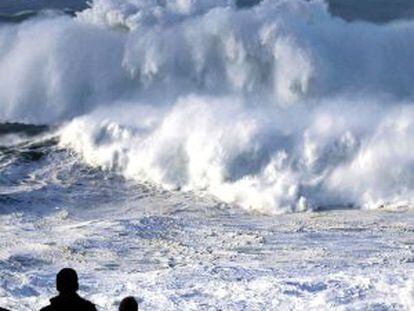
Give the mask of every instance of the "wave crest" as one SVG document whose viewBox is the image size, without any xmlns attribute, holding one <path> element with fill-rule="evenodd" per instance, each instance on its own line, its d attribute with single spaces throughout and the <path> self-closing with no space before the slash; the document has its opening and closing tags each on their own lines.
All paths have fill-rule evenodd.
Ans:
<svg viewBox="0 0 414 311">
<path fill-rule="evenodd" d="M 403 21 L 380 25 L 361 22 L 349 23 L 331 16 L 323 1 L 263 1 L 260 5 L 241 10 L 231 1 L 220 0 L 130 1 L 96 0 L 91 7 L 72 18 L 65 16 L 32 19 L 21 24 L 0 26 L 0 70 L 9 74 L 0 76 L 0 119 L 50 124 L 68 122 L 61 131 L 62 145 L 77 150 L 89 164 L 116 170 L 129 177 L 156 182 L 170 188 L 207 191 L 227 202 L 239 204 L 245 208 L 273 213 L 313 209 L 335 204 L 376 207 L 386 204 L 412 204 L 412 159 L 406 146 L 411 146 L 411 122 L 404 116 L 411 115 L 413 94 L 414 21 Z"/>
</svg>

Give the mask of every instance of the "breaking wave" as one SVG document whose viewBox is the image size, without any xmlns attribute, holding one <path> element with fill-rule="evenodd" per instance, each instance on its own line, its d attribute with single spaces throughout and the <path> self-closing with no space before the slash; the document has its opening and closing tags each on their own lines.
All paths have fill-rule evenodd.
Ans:
<svg viewBox="0 0 414 311">
<path fill-rule="evenodd" d="M 231 0 L 127 0 L 94 0 L 90 7 L 73 17 L 59 15 L 34 17 L 19 24 L 3 24 L 0 30 L 0 120 L 39 124 L 60 125 L 60 145 L 75 150 L 89 164 L 116 171 L 129 178 L 161 184 L 166 188 L 207 192 L 226 202 L 239 205 L 249 210 L 268 213 L 310 210 L 335 206 L 377 208 L 386 205 L 412 205 L 414 198 L 414 101 L 414 21 L 408 20 L 379 25 L 366 22 L 347 22 L 331 15 L 323 1 L 263 1 L 258 5 L 241 9 Z"/>
</svg>

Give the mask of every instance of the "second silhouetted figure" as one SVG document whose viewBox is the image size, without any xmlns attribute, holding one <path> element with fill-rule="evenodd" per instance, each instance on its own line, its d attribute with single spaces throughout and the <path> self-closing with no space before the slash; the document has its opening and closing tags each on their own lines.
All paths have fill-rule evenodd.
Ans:
<svg viewBox="0 0 414 311">
<path fill-rule="evenodd" d="M 121 301 L 119 308 L 119 311 L 138 311 L 138 304 L 134 297 L 130 296 L 125 298 Z"/>
<path fill-rule="evenodd" d="M 45 307 L 40 310 L 42 311 L 96 311 L 95 305 L 89 301 L 84 299 L 77 294 L 79 287 L 77 274 L 75 270 L 69 268 L 65 268 L 58 273 L 56 277 L 56 288 L 59 293 L 59 295 L 51 299 L 50 300 L 50 305 Z"/>
</svg>

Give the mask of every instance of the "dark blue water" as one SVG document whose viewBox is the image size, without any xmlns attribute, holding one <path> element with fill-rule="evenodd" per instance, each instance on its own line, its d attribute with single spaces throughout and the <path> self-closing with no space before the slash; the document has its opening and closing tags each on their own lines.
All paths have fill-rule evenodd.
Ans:
<svg viewBox="0 0 414 311">
<path fill-rule="evenodd" d="M 83 0 L 0 0 L 0 12 L 3 14 L 15 14 L 22 11 L 35 11 L 43 9 L 55 9 L 62 10 L 66 9 L 77 10 L 81 10 L 87 7 L 87 1 Z"/>
<path fill-rule="evenodd" d="M 364 20 L 381 23 L 391 21 L 397 19 L 406 19 L 414 17 L 414 0 L 327 0 L 331 13 L 350 21 L 355 20 Z M 79 11 L 88 7 L 87 0 L 0 0 L 0 15 L 6 15 L 15 14 L 24 11 L 36 11 L 44 9 L 52 9 L 72 11 Z M 240 8 L 250 7 L 258 4 L 262 0 L 237 0 L 236 2 Z"/>
</svg>

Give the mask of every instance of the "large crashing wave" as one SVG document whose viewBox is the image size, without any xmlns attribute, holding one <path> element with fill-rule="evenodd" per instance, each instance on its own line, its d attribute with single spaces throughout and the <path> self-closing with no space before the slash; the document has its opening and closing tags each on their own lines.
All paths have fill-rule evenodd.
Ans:
<svg viewBox="0 0 414 311">
<path fill-rule="evenodd" d="M 0 118 L 4 120 L 54 124 L 65 122 L 60 133 L 62 145 L 78 152 L 89 164 L 115 170 L 130 178 L 158 183 L 168 188 L 208 192 L 227 202 L 261 212 L 274 213 L 305 210 L 339 205 L 373 208 L 389 204 L 412 205 L 414 198 L 414 102 L 414 21 L 402 21 L 381 25 L 360 22 L 350 23 L 331 16 L 322 1 L 262 1 L 260 5 L 241 10 L 231 0 L 95 0 L 90 7 L 73 18 L 61 16 L 39 17 L 18 25 L 0 26 Z"/>
</svg>

